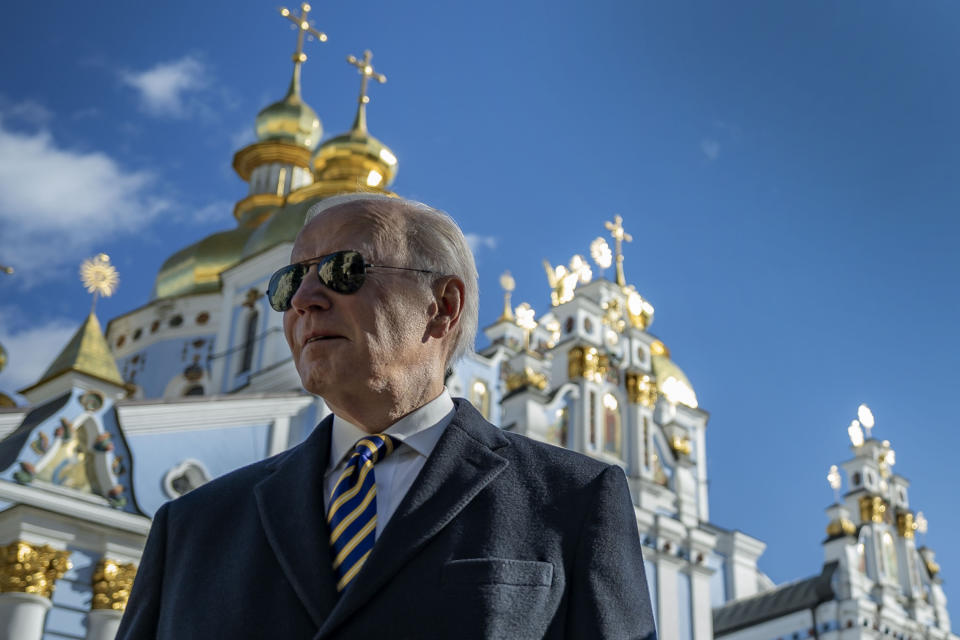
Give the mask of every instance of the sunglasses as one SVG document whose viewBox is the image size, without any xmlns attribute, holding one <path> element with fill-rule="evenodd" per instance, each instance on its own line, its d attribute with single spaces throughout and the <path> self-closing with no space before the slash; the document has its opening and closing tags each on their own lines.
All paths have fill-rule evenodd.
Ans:
<svg viewBox="0 0 960 640">
<path fill-rule="evenodd" d="M 316 265 L 317 278 L 324 286 L 339 294 L 352 294 L 357 292 L 365 282 L 367 270 L 371 268 L 392 269 L 422 273 L 436 273 L 428 270 L 372 264 L 366 262 L 363 256 L 355 250 L 343 250 L 322 257 L 286 266 L 274 273 L 270 280 L 267 292 L 268 301 L 273 309 L 280 312 L 288 310 L 291 306 L 291 301 L 311 266 Z"/>
</svg>

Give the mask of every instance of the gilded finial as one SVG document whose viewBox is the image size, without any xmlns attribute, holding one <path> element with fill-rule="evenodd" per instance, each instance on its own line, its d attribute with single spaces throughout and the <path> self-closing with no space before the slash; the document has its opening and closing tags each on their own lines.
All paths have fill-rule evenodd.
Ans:
<svg viewBox="0 0 960 640">
<path fill-rule="evenodd" d="M 852 444 L 854 447 L 858 448 L 864 444 L 864 434 L 859 421 L 855 419 L 853 419 L 847 429 L 848 434 Z"/>
<path fill-rule="evenodd" d="M 117 271 L 110 263 L 108 254 L 101 253 L 91 258 L 86 260 L 81 264 L 80 273 L 83 285 L 89 293 L 93 293 L 92 312 L 98 296 L 109 297 L 114 293 L 119 281 Z"/>
<path fill-rule="evenodd" d="M 831 465 L 827 478 L 828 482 L 833 490 L 836 502 L 840 503 L 839 491 L 842 481 L 842 479 L 839 473 L 837 465 Z"/>
<path fill-rule="evenodd" d="M 613 222 L 606 222 L 605 226 L 610 232 L 615 241 L 616 273 L 616 283 L 621 287 L 626 286 L 626 283 L 622 265 L 623 261 L 622 245 L 623 241 L 632 242 L 632 236 L 626 232 L 622 225 L 622 216 L 616 215 Z"/>
<path fill-rule="evenodd" d="M 301 8 L 301 13 L 298 17 L 285 7 L 280 9 L 280 14 L 295 25 L 297 32 L 297 46 L 292 58 L 294 65 L 294 70 L 287 96 L 288 99 L 295 96 L 299 100 L 300 92 L 300 86 L 301 64 L 307 60 L 307 56 L 303 50 L 305 36 L 323 42 L 327 42 L 327 35 L 313 28 L 308 18 L 311 7 L 308 3 L 302 3 Z"/>
<path fill-rule="evenodd" d="M 497 321 L 514 321 L 515 317 L 511 308 L 511 295 L 515 288 L 515 281 L 508 269 L 500 277 L 500 285 L 504 292 L 504 307 L 501 316 Z"/>
<path fill-rule="evenodd" d="M 537 323 L 535 319 L 535 311 L 528 303 L 524 302 L 517 306 L 515 310 L 516 324 L 524 330 L 524 337 L 525 349 L 529 350 L 530 346 L 530 337 L 533 330 L 537 327 Z"/>
<path fill-rule="evenodd" d="M 353 128 L 358 131 L 366 133 L 367 129 L 366 126 L 365 105 L 369 103 L 368 88 L 368 82 L 371 78 L 382 84 L 387 82 L 386 75 L 376 72 L 372 64 L 372 52 L 369 50 L 365 50 L 363 59 L 359 59 L 351 54 L 347 58 L 347 62 L 357 68 L 362 78 L 360 92 L 358 99 L 358 109 Z"/>
<path fill-rule="evenodd" d="M 292 57 L 293 62 L 298 65 L 306 61 L 307 57 L 303 50 L 304 36 L 312 37 L 321 42 L 327 41 L 327 35 L 313 28 L 307 17 L 312 8 L 308 3 L 301 4 L 301 13 L 298 17 L 285 7 L 280 9 L 280 14 L 292 22 L 296 27 L 298 32 L 297 43 L 297 47 Z"/>
<path fill-rule="evenodd" d="M 2 265 L 0 265 L 0 273 L 3 273 L 8 275 L 12 275 L 14 272 L 14 268 L 10 266 Z"/>
<path fill-rule="evenodd" d="M 860 423 L 865 430 L 867 439 L 871 439 L 871 431 L 875 424 L 875 419 L 873 414 L 869 407 L 865 404 L 861 404 L 858 408 L 858 418 Z"/>
<path fill-rule="evenodd" d="M 601 237 L 597 237 L 590 245 L 590 250 L 591 256 L 595 263 L 599 268 L 602 276 L 604 270 L 610 267 L 612 263 L 612 253 L 605 239 Z"/>
</svg>

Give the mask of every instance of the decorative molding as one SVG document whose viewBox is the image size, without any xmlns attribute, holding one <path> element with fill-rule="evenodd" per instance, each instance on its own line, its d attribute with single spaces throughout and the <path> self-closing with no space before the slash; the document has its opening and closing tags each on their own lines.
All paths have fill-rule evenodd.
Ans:
<svg viewBox="0 0 960 640">
<path fill-rule="evenodd" d="M 33 486 L 26 486 L 7 481 L 0 480 L 0 500 L 20 504 L 24 504 L 56 513 L 61 516 L 73 518 L 89 523 L 143 536 L 147 535 L 151 523 L 150 518 L 113 509 L 103 500 L 91 495 L 91 499 L 96 499 L 103 504 L 94 504 L 85 500 L 78 500 L 77 497 L 83 495 L 72 492 L 68 495 Z"/>
<path fill-rule="evenodd" d="M 281 417 L 292 417 L 314 401 L 314 397 L 304 394 L 285 394 L 281 396 L 273 395 L 269 397 L 257 396 L 226 396 L 214 398 L 208 396 L 201 399 L 129 404 L 118 404 L 117 409 L 122 427 L 127 436 L 148 433 L 152 434 L 213 429 L 225 427 L 243 427 L 261 424 L 269 424 Z"/>
</svg>

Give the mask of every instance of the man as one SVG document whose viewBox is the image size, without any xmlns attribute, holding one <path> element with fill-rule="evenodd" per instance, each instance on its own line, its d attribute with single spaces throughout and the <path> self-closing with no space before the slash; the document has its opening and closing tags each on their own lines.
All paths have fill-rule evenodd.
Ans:
<svg viewBox="0 0 960 640">
<path fill-rule="evenodd" d="M 655 638 L 636 522 L 622 469 L 503 431 L 485 421 L 466 400 L 452 400 L 442 384 L 448 365 L 473 345 L 477 324 L 477 278 L 473 259 L 459 228 L 447 215 L 415 202 L 363 195 L 334 198 L 315 206 L 295 242 L 290 264 L 272 277 L 268 293 L 271 305 L 284 313 L 284 331 L 305 390 L 322 397 L 333 413 L 298 447 L 215 480 L 162 507 L 156 515 L 118 638 L 392 638 Z"/>
</svg>

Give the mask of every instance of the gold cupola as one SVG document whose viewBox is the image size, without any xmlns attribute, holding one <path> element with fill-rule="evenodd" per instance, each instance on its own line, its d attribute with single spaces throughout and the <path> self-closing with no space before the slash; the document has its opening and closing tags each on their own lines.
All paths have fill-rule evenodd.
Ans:
<svg viewBox="0 0 960 640">
<path fill-rule="evenodd" d="M 260 111 L 255 122 L 257 141 L 237 152 L 234 157 L 233 165 L 239 176 L 250 184 L 249 195 L 236 204 L 234 214 L 237 220 L 258 223 L 264 219 L 271 208 L 280 207 L 284 202 L 284 197 L 292 191 L 311 184 L 314 178 L 310 168 L 310 158 L 322 135 L 322 126 L 317 114 L 301 97 L 301 68 L 307 57 L 303 50 L 304 39 L 308 36 L 323 43 L 328 37 L 311 26 L 308 16 L 311 9 L 309 4 L 303 3 L 298 17 L 285 8 L 280 10 L 281 15 L 296 25 L 298 34 L 297 46 L 292 58 L 294 65 L 293 73 L 286 96 Z M 253 220 L 245 220 L 252 210 L 260 210 Z"/>
<path fill-rule="evenodd" d="M 357 111 L 353 125 L 348 132 L 332 138 L 321 144 L 313 158 L 313 169 L 318 183 L 323 185 L 324 195 L 347 192 L 362 191 L 385 193 L 395 178 L 398 166 L 397 158 L 388 147 L 368 132 L 366 118 L 366 105 L 370 102 L 367 93 L 369 80 L 373 79 L 380 83 L 386 82 L 386 76 L 375 71 L 371 63 L 372 53 L 367 49 L 362 60 L 350 55 L 347 62 L 357 67 L 362 78 Z"/>
<path fill-rule="evenodd" d="M 261 110 L 256 119 L 257 141 L 237 152 L 233 160 L 233 167 L 241 178 L 249 183 L 249 194 L 236 203 L 233 212 L 238 224 L 236 228 L 212 234 L 170 256 L 161 267 L 156 280 L 153 297 L 157 299 L 212 292 L 220 290 L 220 274 L 241 260 L 244 255 L 244 248 L 257 228 L 284 204 L 287 193 L 313 183 L 310 160 L 322 133 L 321 123 L 314 110 L 303 101 L 301 94 L 301 68 L 307 57 L 303 50 L 304 39 L 308 36 L 323 43 L 328 37 L 312 27 L 308 18 L 311 6 L 303 2 L 300 15 L 295 15 L 285 8 L 280 10 L 281 15 L 297 26 L 297 46 L 292 58 L 294 65 L 293 73 L 285 98 Z"/>
</svg>

